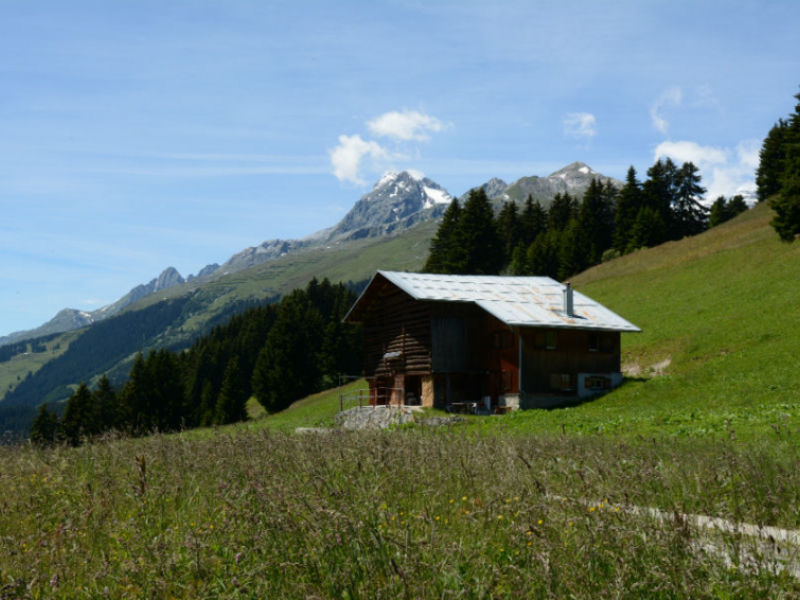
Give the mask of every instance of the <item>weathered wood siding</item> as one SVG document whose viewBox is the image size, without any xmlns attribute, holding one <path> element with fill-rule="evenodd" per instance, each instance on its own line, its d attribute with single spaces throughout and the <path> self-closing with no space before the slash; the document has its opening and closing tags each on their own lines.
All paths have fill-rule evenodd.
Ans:
<svg viewBox="0 0 800 600">
<path fill-rule="evenodd" d="M 576 373 L 611 373 L 620 371 L 620 332 L 596 332 L 567 330 L 523 329 L 521 334 L 523 343 L 522 388 L 526 393 L 540 393 L 569 392 L 577 387 Z M 555 335 L 555 348 L 548 348 L 548 334 Z M 594 349 L 590 350 L 590 344 Z"/>
<path fill-rule="evenodd" d="M 396 373 L 417 374 L 421 375 L 431 373 L 431 354 L 430 309 L 426 303 L 417 302 L 400 289 L 387 283 L 376 290 L 363 319 L 365 347 L 365 373 L 369 376 L 388 377 Z"/>
</svg>

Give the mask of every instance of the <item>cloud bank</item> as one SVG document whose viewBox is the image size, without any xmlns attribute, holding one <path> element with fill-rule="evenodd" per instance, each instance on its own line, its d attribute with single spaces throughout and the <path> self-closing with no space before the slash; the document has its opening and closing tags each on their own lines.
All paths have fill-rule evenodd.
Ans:
<svg viewBox="0 0 800 600">
<path fill-rule="evenodd" d="M 707 187 L 706 200 L 708 205 L 720 196 L 731 197 L 739 193 L 751 202 L 755 199 L 755 186 L 754 175 L 759 163 L 759 153 L 761 142 L 757 140 L 745 140 L 738 143 L 736 148 L 721 148 L 709 146 L 703 146 L 692 141 L 665 141 L 658 145 L 654 152 L 654 160 L 668 157 L 679 163 L 692 162 L 699 168 L 704 179 L 703 183 Z"/>
<path fill-rule="evenodd" d="M 376 142 L 363 140 L 360 135 L 339 135 L 339 144 L 329 153 L 334 175 L 341 181 L 348 181 L 362 186 L 365 182 L 358 176 L 362 161 L 366 158 L 377 160 L 388 158 L 388 153 Z"/>
<path fill-rule="evenodd" d="M 368 122 L 367 126 L 372 133 L 377 136 L 393 138 L 397 140 L 408 141 L 412 140 L 425 141 L 429 139 L 429 134 L 444 130 L 444 125 L 438 118 L 415 111 L 406 110 L 402 112 L 394 111 L 388 112 Z"/>
<path fill-rule="evenodd" d="M 378 171 L 386 168 L 393 161 L 407 159 L 409 155 L 405 146 L 412 142 L 423 142 L 429 140 L 431 134 L 443 131 L 447 126 L 436 117 L 416 111 L 403 110 L 387 112 L 366 122 L 367 129 L 374 136 L 387 139 L 390 147 L 379 144 L 376 140 L 363 139 L 360 134 L 348 135 L 343 134 L 338 137 L 338 146 L 328 151 L 334 175 L 341 181 L 359 185 L 366 184 L 361 175 L 362 170 Z"/>
</svg>

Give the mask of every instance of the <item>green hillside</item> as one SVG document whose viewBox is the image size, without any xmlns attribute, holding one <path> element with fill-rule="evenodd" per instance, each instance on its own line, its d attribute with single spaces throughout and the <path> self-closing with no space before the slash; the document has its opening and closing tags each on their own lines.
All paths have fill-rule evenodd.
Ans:
<svg viewBox="0 0 800 600">
<path fill-rule="evenodd" d="M 800 388 L 797 384 L 796 359 L 800 337 L 800 245 L 782 243 L 769 224 L 773 212 L 764 203 L 729 222 L 697 236 L 631 254 L 597 266 L 572 279 L 576 289 L 594 298 L 642 328 L 641 334 L 622 334 L 623 368 L 629 377 L 621 388 L 602 398 L 577 407 L 550 411 L 529 411 L 514 415 L 507 423 L 528 430 L 560 431 L 562 424 L 570 432 L 701 436 L 711 433 L 727 436 L 784 436 L 800 431 Z"/>
</svg>

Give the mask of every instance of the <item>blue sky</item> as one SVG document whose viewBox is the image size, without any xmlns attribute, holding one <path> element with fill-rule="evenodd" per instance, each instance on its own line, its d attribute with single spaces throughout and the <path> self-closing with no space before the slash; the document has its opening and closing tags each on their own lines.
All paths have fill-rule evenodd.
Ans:
<svg viewBox="0 0 800 600">
<path fill-rule="evenodd" d="M 185 276 L 268 238 L 300 237 L 336 223 L 386 169 L 416 169 L 457 195 L 497 175 L 510 182 L 524 175 L 546 175 L 577 159 L 620 179 L 631 164 L 642 174 L 661 155 L 697 163 L 710 194 L 732 194 L 751 185 L 760 142 L 774 121 L 791 113 L 800 80 L 800 2 L 675 1 L 661 2 L 421 2 L 125 1 L 3 1 L 0 6 L 0 335 L 40 325 L 62 308 L 97 309 L 173 265 Z"/>
</svg>

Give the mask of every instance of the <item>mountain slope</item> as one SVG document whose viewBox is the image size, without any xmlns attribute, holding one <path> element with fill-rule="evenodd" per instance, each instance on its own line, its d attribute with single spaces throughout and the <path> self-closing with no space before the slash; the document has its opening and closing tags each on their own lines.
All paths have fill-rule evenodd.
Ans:
<svg viewBox="0 0 800 600">
<path fill-rule="evenodd" d="M 68 350 L 55 358 L 54 363 L 36 364 L 31 379 L 18 386 L 0 403 L 0 432 L 10 425 L 4 413 L 21 406 L 29 409 L 27 424 L 33 417 L 33 407 L 44 400 L 57 401 L 65 399 L 71 386 L 105 372 L 110 372 L 113 380 L 125 379 L 136 352 L 157 348 L 183 349 L 200 335 L 254 302 L 268 301 L 304 285 L 313 277 L 327 277 L 333 281 L 365 281 L 379 268 L 418 270 L 427 258 L 429 242 L 437 226 L 436 221 L 427 221 L 398 235 L 347 241 L 333 247 L 306 249 L 206 283 L 190 281 L 148 296 L 113 317 L 82 330 L 63 334 L 71 341 Z M 7 370 L 17 365 L 10 362 L 0 364 L 0 382 Z M 51 344 L 56 345 L 63 338 L 55 338 Z M 20 420 L 25 431 L 25 420 Z"/>
<path fill-rule="evenodd" d="M 623 182 L 603 175 L 582 162 L 575 162 L 545 177 L 534 176 L 521 178 L 504 189 L 504 194 L 511 200 L 522 203 L 530 194 L 534 200 L 539 200 L 544 207 L 548 207 L 554 196 L 559 193 L 567 193 L 580 198 L 586 190 L 593 179 L 598 179 L 603 183 L 611 183 L 618 188 L 623 187 Z"/>
<path fill-rule="evenodd" d="M 177 270 L 172 267 L 168 267 L 156 278 L 147 283 L 136 286 L 121 298 L 113 303 L 91 312 L 69 308 L 59 311 L 53 319 L 35 329 L 14 332 L 6 336 L 0 337 L 0 347 L 17 341 L 37 338 L 57 333 L 61 333 L 81 328 L 103 320 L 115 315 L 130 305 L 147 296 L 185 282 L 183 278 Z M 206 267 L 202 273 L 210 267 Z"/>
<path fill-rule="evenodd" d="M 373 187 L 371 191 L 361 197 L 338 224 L 298 240 L 273 239 L 245 249 L 233 255 L 221 266 L 215 263 L 206 266 L 196 275 L 191 275 L 185 280 L 174 268 L 169 267 L 148 283 L 137 286 L 113 303 L 91 312 L 68 308 L 61 311 L 50 321 L 35 329 L 15 332 L 0 338 L 0 346 L 19 341 L 80 328 L 113 316 L 135 303 L 155 293 L 189 282 L 196 286 L 305 249 L 321 249 L 364 238 L 376 238 L 399 233 L 427 221 L 438 219 L 453 197 L 439 184 L 419 174 L 404 171 L 386 173 Z M 621 185 L 618 181 L 599 174 L 583 163 L 576 162 L 547 177 L 525 177 L 509 185 L 500 179 L 494 178 L 481 186 L 498 207 L 505 200 L 523 201 L 530 193 L 547 207 L 556 193 L 566 191 L 581 196 L 594 176 Z M 460 197 L 463 202 L 468 193 Z"/>
<path fill-rule="evenodd" d="M 257 246 L 247 248 L 231 257 L 213 275 L 218 278 L 259 264 L 280 258 L 303 249 L 320 248 L 350 240 L 379 237 L 394 234 L 426 221 L 438 218 L 452 199 L 448 192 L 437 183 L 427 178 L 404 171 L 386 173 L 373 187 L 371 191 L 361 197 L 344 217 L 334 226 L 299 240 L 271 239 Z"/>
</svg>

